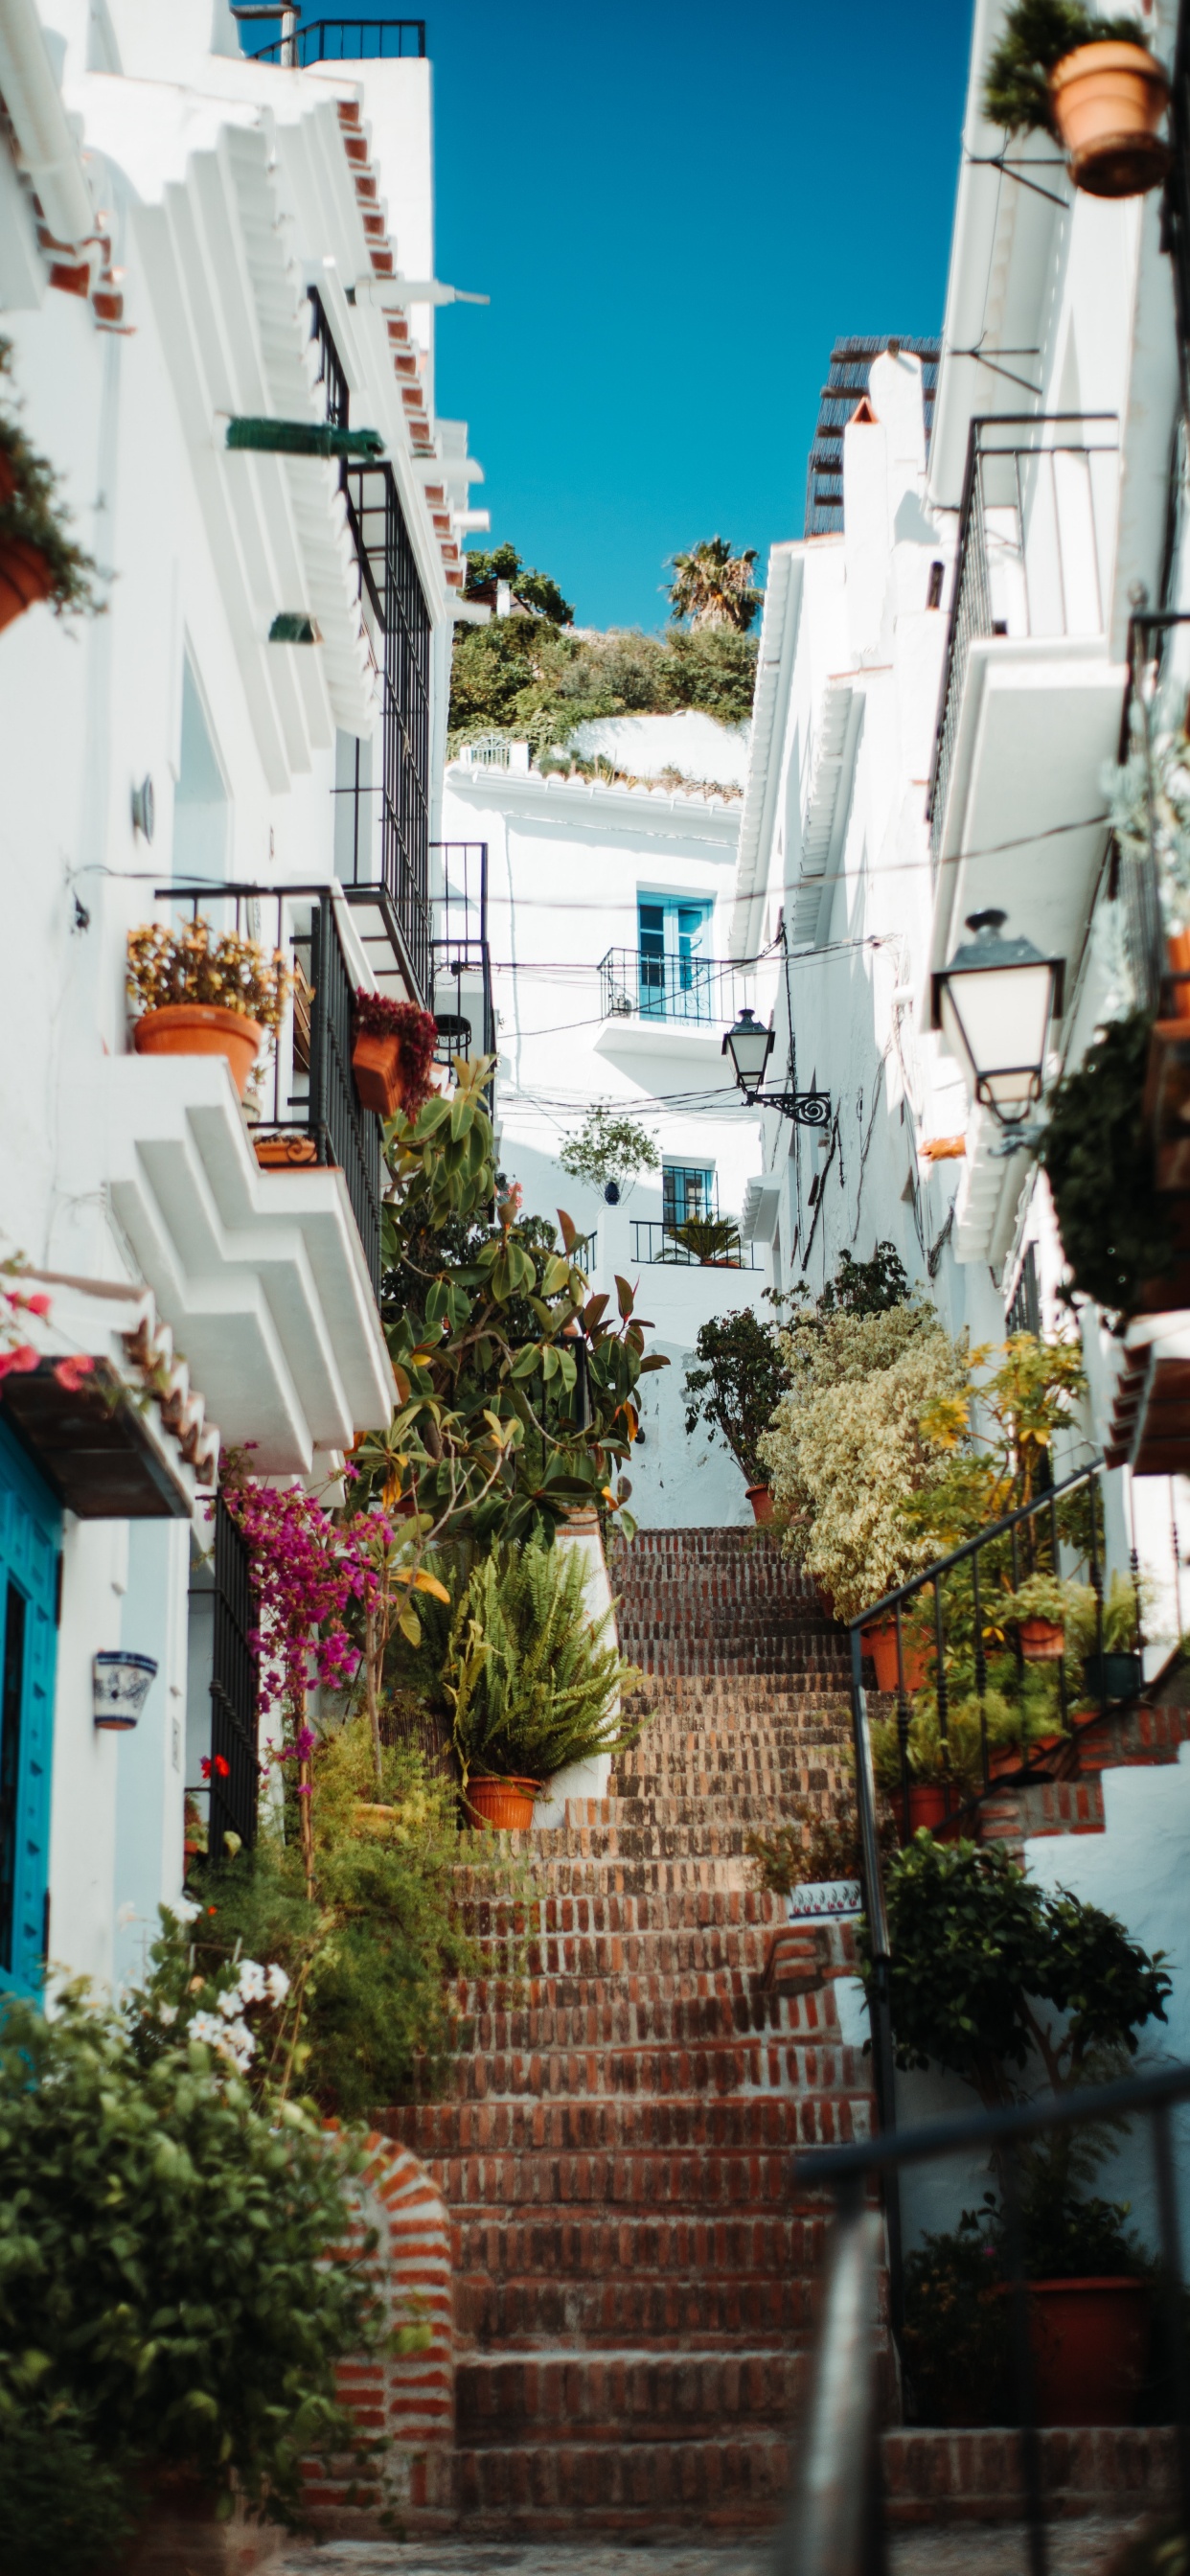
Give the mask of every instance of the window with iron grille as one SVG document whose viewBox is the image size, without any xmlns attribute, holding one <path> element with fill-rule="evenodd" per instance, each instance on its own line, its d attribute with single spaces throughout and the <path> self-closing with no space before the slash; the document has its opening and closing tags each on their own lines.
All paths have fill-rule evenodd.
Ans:
<svg viewBox="0 0 1190 2576">
<path fill-rule="evenodd" d="M 371 464 L 344 467 L 344 489 L 362 577 L 383 642 L 380 809 L 380 879 L 404 967 L 418 999 L 428 1005 L 431 991 L 429 877 L 430 618 L 391 467 Z M 356 796 L 376 793 L 364 780 L 357 750 Z M 371 835 L 358 834 L 366 848 Z"/>
<path fill-rule="evenodd" d="M 212 1861 L 224 1856 L 226 1834 L 235 1833 L 244 1848 L 251 1848 L 256 1838 L 259 1783 L 259 1660 L 249 1638 L 256 1625 L 257 1610 L 251 1584 L 249 1550 L 221 1495 L 217 1498 L 214 1524 L 210 1787 L 208 1848 Z"/>
</svg>

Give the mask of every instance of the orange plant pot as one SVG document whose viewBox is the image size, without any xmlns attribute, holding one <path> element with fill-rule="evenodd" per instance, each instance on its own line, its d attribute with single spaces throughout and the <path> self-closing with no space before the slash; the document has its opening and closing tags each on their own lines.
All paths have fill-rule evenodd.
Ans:
<svg viewBox="0 0 1190 2576">
<path fill-rule="evenodd" d="M 1042 2426 L 1129 2425 L 1147 2363 L 1150 2325 L 1150 2294 L 1148 2284 L 1136 2278 L 1107 2278 L 1030 2282 L 1029 2315 L 1038 2421 Z"/>
<path fill-rule="evenodd" d="M 860 1630 L 863 1650 L 871 1657 L 875 1668 L 877 1691 L 895 1694 L 898 1688 L 895 1621 L 889 1619 Z M 908 1693 L 923 1688 L 927 1677 L 928 1663 L 927 1653 L 920 1645 L 911 1644 L 902 1632 L 902 1654 L 905 1688 Z"/>
<path fill-rule="evenodd" d="M 0 631 L 12 623 L 30 607 L 48 598 L 52 588 L 52 577 L 46 557 L 35 547 L 23 539 L 10 537 L 0 540 Z"/>
<path fill-rule="evenodd" d="M 752 1508 L 754 1520 L 757 1524 L 765 1524 L 771 1522 L 773 1515 L 773 1500 L 771 1492 L 766 1484 L 760 1483 L 746 1487 L 747 1498 Z"/>
<path fill-rule="evenodd" d="M 936 1782 L 927 1781 L 911 1783 L 909 1797 L 909 1831 L 914 1833 L 923 1826 L 933 1831 L 947 1822 L 947 1800 L 944 1786 Z M 951 1818 L 956 1814 L 959 1801 L 952 1791 L 950 1806 Z M 900 1812 L 900 1792 L 894 1812 Z"/>
<path fill-rule="evenodd" d="M 1167 940 L 1167 953 L 1170 972 L 1174 976 L 1184 975 L 1190 979 L 1190 929 L 1170 933 Z M 1190 980 L 1175 983 L 1172 988 L 1172 1008 L 1174 1018 L 1190 1020 Z"/>
<path fill-rule="evenodd" d="M 243 1096 L 266 1033 L 260 1024 L 225 1006 L 184 1003 L 166 1005 L 145 1013 L 135 1024 L 133 1040 L 137 1053 L 173 1056 L 221 1056 L 227 1061 L 239 1096 Z"/>
<path fill-rule="evenodd" d="M 267 1135 L 253 1139 L 257 1162 L 265 1169 L 307 1168 L 316 1164 L 317 1150 L 314 1139 L 295 1133 L 280 1135 Z"/>
<path fill-rule="evenodd" d="M 1168 101 L 1168 82 L 1163 68 L 1142 45 L 1107 40 L 1078 47 L 1055 66 L 1049 80 L 1051 102 L 1076 187 L 1107 199 L 1143 194 L 1163 180 L 1170 163 L 1170 150 L 1156 133 Z"/>
<path fill-rule="evenodd" d="M 1065 1649 L 1064 1626 L 1041 1618 L 1023 1620 L 1017 1624 L 1023 1658 L 1029 1662 L 1059 1661 L 1062 1657 Z"/>
<path fill-rule="evenodd" d="M 399 1069 L 400 1039 L 395 1036 L 370 1035 L 362 1032 L 353 1039 L 352 1064 L 358 1094 L 363 1106 L 383 1117 L 392 1116 L 401 1104 Z"/>
<path fill-rule="evenodd" d="M 540 1792 L 541 1782 L 519 1777 L 497 1778 L 478 1777 L 469 1779 L 466 1795 L 466 1802 L 473 1822 L 485 1824 L 499 1831 L 523 1831 L 532 1825 L 534 1800 Z"/>
</svg>

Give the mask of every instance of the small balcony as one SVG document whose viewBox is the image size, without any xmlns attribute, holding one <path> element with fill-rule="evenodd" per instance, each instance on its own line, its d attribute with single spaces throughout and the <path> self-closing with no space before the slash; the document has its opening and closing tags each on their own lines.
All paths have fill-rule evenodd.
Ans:
<svg viewBox="0 0 1190 2576">
<path fill-rule="evenodd" d="M 495 1054 L 496 1038 L 487 914 L 488 848 L 486 843 L 431 844 L 430 951 L 433 1004 L 440 1042 L 436 1060 L 445 1067 L 458 1055 Z"/>
<path fill-rule="evenodd" d="M 1108 658 L 1119 489 L 1118 423 L 1109 415 L 976 420 L 972 427 L 927 813 L 936 883 L 935 964 L 945 962 L 964 916 L 994 901 L 1038 943 L 1060 954 L 1078 933 L 1102 851 L 1100 771 L 1116 746 L 1125 673 Z"/>
<path fill-rule="evenodd" d="M 637 950 L 611 948 L 600 962 L 601 1012 L 605 1019 L 637 1019 L 646 1023 L 667 1022 L 719 1031 L 731 1025 L 741 1004 L 751 1000 L 753 979 L 732 962 L 707 959 L 695 954 L 652 954 Z"/>
<path fill-rule="evenodd" d="M 631 1220 L 632 1263 L 698 1269 L 759 1270 L 752 1243 L 742 1243 L 738 1221 L 712 1216 L 688 1218 L 678 1225 L 665 1220 Z"/>
<path fill-rule="evenodd" d="M 268 888 L 226 884 L 158 889 L 158 900 L 283 952 L 294 976 L 292 995 L 264 1070 L 240 1102 L 227 1065 L 217 1057 L 126 1055 L 105 1067 L 109 1186 L 112 1205 L 138 1263 L 230 1444 L 255 1443 L 254 1465 L 262 1472 L 307 1474 L 390 1417 L 394 1386 L 380 1319 L 382 1142 L 380 1120 L 361 1106 L 351 1066 L 353 994 L 370 976 L 341 888 L 324 886 Z"/>
<path fill-rule="evenodd" d="M 302 69 L 314 63 L 425 58 L 427 25 L 424 19 L 319 19 L 254 51 L 253 60 Z M 280 5 L 270 14 L 281 20 L 283 13 Z"/>
</svg>

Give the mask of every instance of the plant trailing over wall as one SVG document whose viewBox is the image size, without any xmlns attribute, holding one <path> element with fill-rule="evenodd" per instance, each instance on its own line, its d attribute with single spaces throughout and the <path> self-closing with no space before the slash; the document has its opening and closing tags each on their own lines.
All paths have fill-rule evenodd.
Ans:
<svg viewBox="0 0 1190 2576">
<path fill-rule="evenodd" d="M 425 1644 L 414 1670 L 430 1677 L 430 1692 L 447 1711 L 463 1790 L 472 1774 L 547 1780 L 572 1764 L 636 1743 L 641 1725 L 620 1716 L 619 1698 L 639 1677 L 606 1639 L 609 1615 L 593 1623 L 585 1606 L 583 1558 L 577 1549 L 555 1550 L 530 1543 L 493 1550 L 470 1568 L 453 1569 L 453 1606 L 447 1615 L 436 1607 L 427 1610 Z"/>
<path fill-rule="evenodd" d="M 610 1187 L 619 1195 L 627 1184 L 645 1172 L 659 1169 L 662 1156 L 654 1140 L 637 1120 L 599 1105 L 589 1111 L 577 1133 L 567 1138 L 557 1158 L 566 1174 L 606 1193 Z"/>
<path fill-rule="evenodd" d="M 48 603 L 56 614 L 98 614 L 102 606 L 93 587 L 98 577 L 96 563 L 68 534 L 69 517 L 60 500 L 60 478 L 50 463 L 31 444 L 20 426 L 11 389 L 11 342 L 0 336 L 0 555 L 6 547 L 30 548 L 44 560 L 49 582 Z"/>
<path fill-rule="evenodd" d="M 566 634 L 536 618 L 516 617 L 456 628 L 449 723 L 451 746 L 494 729 L 528 741 L 536 755 L 566 746 L 583 723 L 628 714 L 659 714 L 691 710 L 708 714 L 728 727 L 746 722 L 752 711 L 757 647 L 755 639 L 727 625 L 671 629 L 663 637 L 625 629 L 590 635 Z"/>
<path fill-rule="evenodd" d="M 765 1482 L 767 1471 L 757 1445 L 770 1426 L 775 1407 L 788 1381 L 777 1324 L 764 1322 L 749 1309 L 704 1321 L 697 1331 L 694 1360 L 687 1364 L 684 1381 L 686 1433 L 692 1436 L 702 1423 L 728 1447 L 750 1486 Z"/>
<path fill-rule="evenodd" d="M 434 1015 L 412 1002 L 358 989 L 354 1000 L 354 1020 L 357 1033 L 398 1040 L 398 1063 L 402 1101 L 407 1116 L 414 1117 L 431 1095 L 433 1062 L 439 1035 Z"/>
<path fill-rule="evenodd" d="M 200 916 L 182 929 L 155 921 L 128 932 L 128 996 L 144 1013 L 179 1003 L 217 1005 L 242 1015 L 276 1034 L 293 980 L 282 951 L 266 952 L 259 943 L 230 934 L 214 937 L 209 923 Z"/>
<path fill-rule="evenodd" d="M 716 536 L 670 558 L 674 579 L 669 587 L 670 613 L 675 624 L 688 621 L 694 629 L 724 628 L 743 633 L 751 626 L 764 595 L 754 584 L 751 571 L 756 561 L 755 548 L 733 557 L 729 541 Z"/>
<path fill-rule="evenodd" d="M 1040 129 L 1060 140 L 1052 109 L 1049 75 L 1066 56 L 1085 44 L 1117 40 L 1145 48 L 1144 30 L 1133 14 L 1105 17 L 1080 5 L 1080 0 L 1013 0 L 986 70 L 983 105 L 987 119 L 1013 133 Z"/>
<path fill-rule="evenodd" d="M 366 1491 L 416 1506 L 417 1546 L 466 1539 L 483 1543 L 534 1535 L 548 1540 L 571 1506 L 592 1501 L 631 1535 L 630 1485 L 621 1471 L 638 1429 L 634 1393 L 641 1373 L 666 1364 L 661 1354 L 647 1353 L 629 1282 L 616 1280 L 617 1321 L 607 1295 L 591 1296 L 579 1261 L 581 1238 L 563 1210 L 557 1229 L 522 1214 L 516 1187 L 498 1197 L 491 1123 L 484 1097 L 490 1059 L 458 1064 L 453 1095 L 433 1097 L 414 1121 L 398 1117 L 388 1131 L 391 1184 L 385 1210 L 382 1310 L 400 1398 L 394 1423 L 367 1443 L 354 1462 Z M 580 1330 L 586 1341 L 586 1406 L 574 1343 Z"/>
<path fill-rule="evenodd" d="M 101 2008 L 78 1987 L 58 1996 L 53 2017 L 10 1995 L 0 2027 L 0 2202 L 6 2214 L 0 2270 L 0 2496 L 5 2496 L 5 2566 L 17 2576 L 6 2504 L 13 2494 L 29 2530 L 30 2437 L 47 2436 L 42 2530 L 63 2513 L 54 2473 L 62 2469 L 67 2517 L 76 2510 L 85 2453 L 95 2461 L 96 2525 L 58 2563 L 85 2567 L 89 2541 L 113 2538 L 121 2507 L 140 2503 L 136 2478 L 172 2467 L 192 2472 L 230 2511 L 233 2480 L 249 2501 L 282 2520 L 297 2518 L 301 2459 L 312 2450 L 358 2450 L 358 2435 L 334 2395 L 335 2362 L 376 2340 L 381 2330 L 362 2269 L 327 2254 L 345 2244 L 355 2152 L 294 2103 L 257 2103 L 229 2053 L 196 2019 L 171 2025 L 169 2004 L 153 1985 L 121 2012 Z M 27 2568 L 46 2565 L 34 2532 Z M 185 1936 L 166 1935 L 184 1967 Z"/>
<path fill-rule="evenodd" d="M 1166 1273 L 1173 1255 L 1169 1220 L 1156 1192 L 1153 1152 L 1142 1111 L 1151 1022 L 1140 1011 L 1109 1025 L 1089 1048 L 1080 1066 L 1065 1076 L 1050 1097 L 1042 1152 L 1073 1288 L 1125 1318 L 1134 1308 L 1145 1283 Z"/>
</svg>

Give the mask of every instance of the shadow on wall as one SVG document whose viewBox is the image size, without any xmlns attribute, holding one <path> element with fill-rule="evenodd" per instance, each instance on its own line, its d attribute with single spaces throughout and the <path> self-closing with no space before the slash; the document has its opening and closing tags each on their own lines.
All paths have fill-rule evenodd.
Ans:
<svg viewBox="0 0 1190 2576">
<path fill-rule="evenodd" d="M 691 1437 L 685 1431 L 684 1372 L 694 1350 L 651 1336 L 649 1345 L 670 1360 L 667 1370 L 649 1373 L 640 1383 L 642 1441 L 635 1446 L 629 1471 L 633 1488 L 631 1508 L 643 1528 L 752 1526 L 753 1517 L 741 1471 L 724 1444 L 701 1428 Z"/>
</svg>

